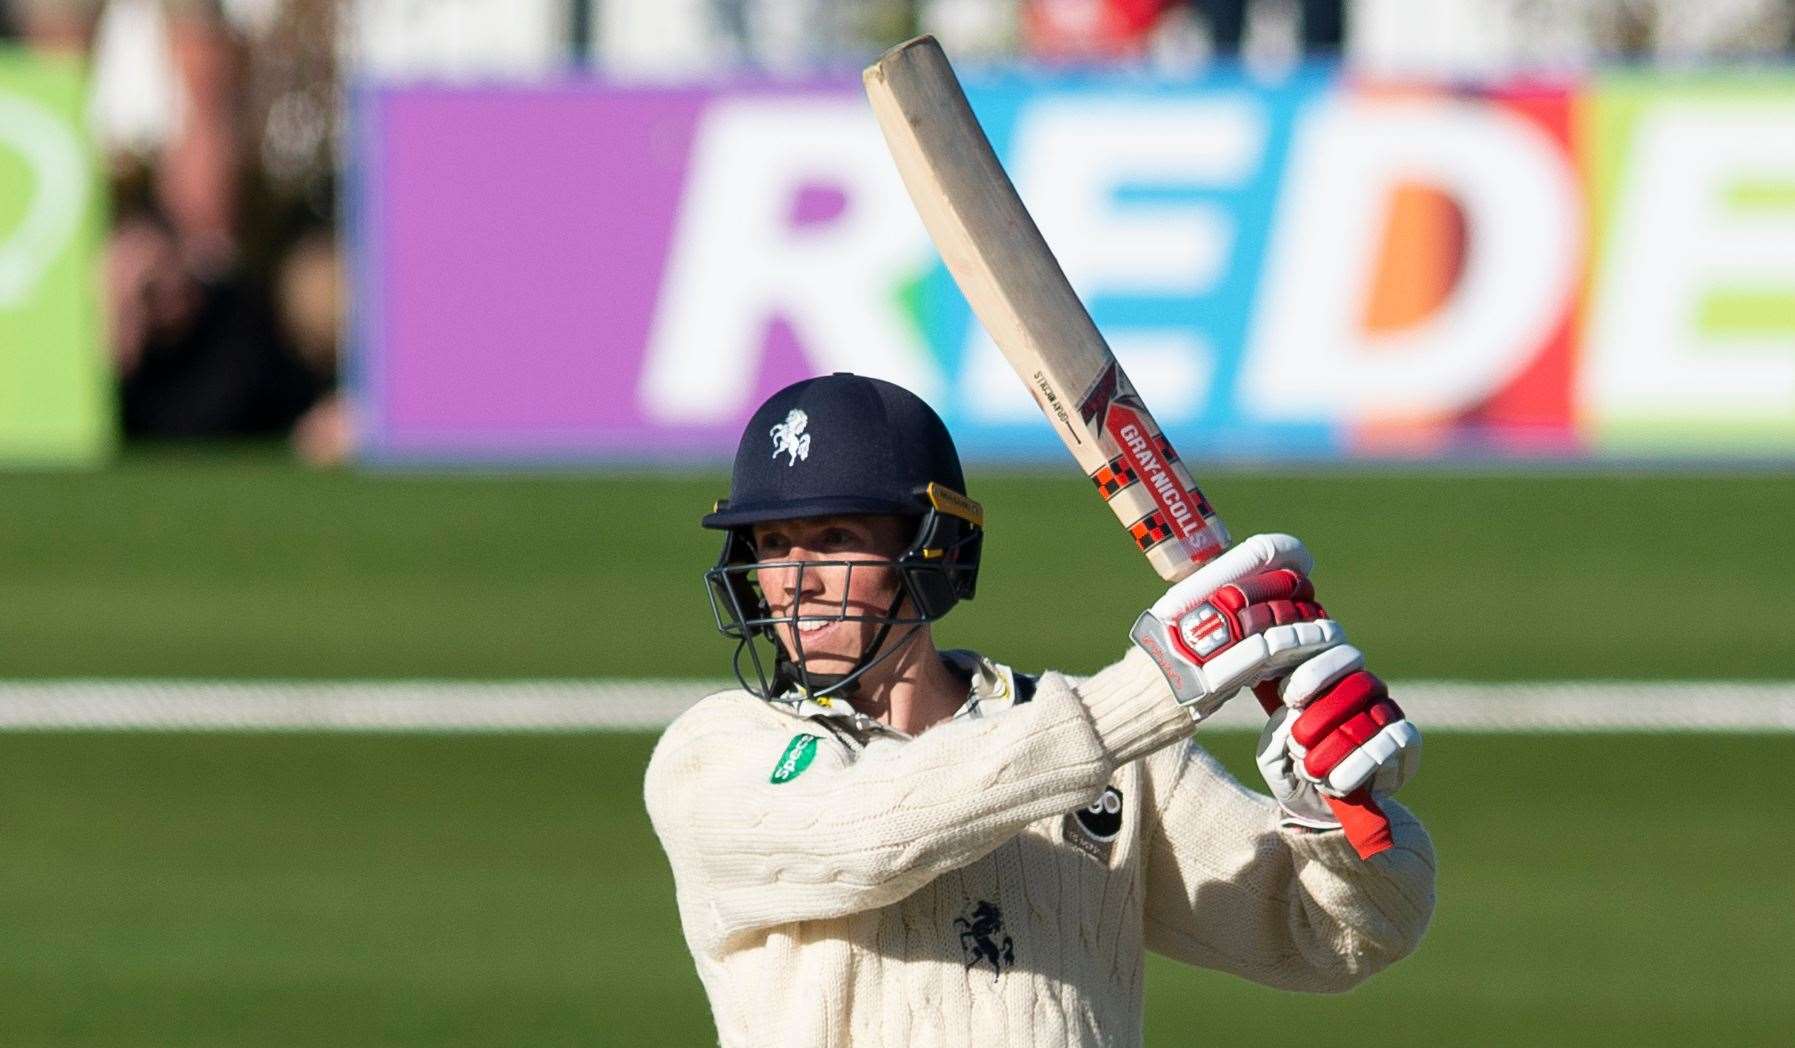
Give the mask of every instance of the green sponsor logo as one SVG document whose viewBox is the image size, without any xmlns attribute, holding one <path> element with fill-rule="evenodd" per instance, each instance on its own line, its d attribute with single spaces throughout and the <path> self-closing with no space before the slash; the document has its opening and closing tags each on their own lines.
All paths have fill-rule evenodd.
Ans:
<svg viewBox="0 0 1795 1048">
<path fill-rule="evenodd" d="M 112 376 L 103 346 L 96 275 L 102 227 L 99 168 L 84 119 L 88 89 L 74 65 L 42 59 L 12 48 L 0 48 L 0 464 L 70 465 L 99 463 L 109 455 L 114 438 Z"/>
<path fill-rule="evenodd" d="M 773 770 L 770 781 L 775 784 L 783 783 L 798 776 L 812 763 L 821 737 L 808 734 L 800 734 L 793 737 Z"/>
</svg>

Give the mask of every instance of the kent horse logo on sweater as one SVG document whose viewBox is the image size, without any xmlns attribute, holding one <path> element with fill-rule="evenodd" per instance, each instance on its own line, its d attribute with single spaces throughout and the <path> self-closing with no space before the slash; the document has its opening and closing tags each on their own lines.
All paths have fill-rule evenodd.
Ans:
<svg viewBox="0 0 1795 1048">
<path fill-rule="evenodd" d="M 955 918 L 953 924 L 958 931 L 967 971 L 982 963 L 988 963 L 992 969 L 994 982 L 1000 977 L 1006 966 L 1013 967 L 1015 962 L 1013 938 L 1005 933 L 1001 909 L 991 902 L 979 900 L 969 914 Z"/>
<path fill-rule="evenodd" d="M 1106 788 L 1101 797 L 1091 805 L 1068 814 L 1063 823 L 1063 835 L 1067 841 L 1103 865 L 1108 865 L 1115 841 L 1120 834 L 1123 824 L 1123 796 L 1114 786 Z"/>
</svg>

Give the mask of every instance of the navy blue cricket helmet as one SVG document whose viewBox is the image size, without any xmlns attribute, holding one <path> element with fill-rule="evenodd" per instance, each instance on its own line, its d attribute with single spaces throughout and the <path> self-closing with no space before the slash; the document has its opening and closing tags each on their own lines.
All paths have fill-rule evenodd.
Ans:
<svg viewBox="0 0 1795 1048">
<path fill-rule="evenodd" d="M 968 497 L 957 451 L 945 424 L 920 397 L 892 383 L 847 372 L 798 381 L 771 396 L 750 418 L 734 459 L 729 496 L 701 520 L 705 527 L 726 531 L 723 553 L 707 576 L 719 630 L 739 641 L 735 666 L 742 685 L 768 699 L 795 688 L 805 695 L 851 694 L 858 678 L 916 634 L 914 629 L 888 648 L 884 645 L 893 627 L 912 626 L 942 618 L 957 602 L 974 596 L 983 534 L 983 510 Z M 853 616 L 844 607 L 839 618 L 869 618 L 882 626 L 850 673 L 826 677 L 805 672 L 801 650 L 795 659 L 779 645 L 773 627 L 796 624 L 795 612 L 774 616 L 755 582 L 759 563 L 753 546 L 752 525 L 803 518 L 862 514 L 896 516 L 911 521 L 909 546 L 887 563 L 896 569 L 901 584 L 886 615 Z M 773 673 L 766 673 L 759 642 L 771 644 Z M 743 654 L 755 672 L 750 681 Z"/>
</svg>

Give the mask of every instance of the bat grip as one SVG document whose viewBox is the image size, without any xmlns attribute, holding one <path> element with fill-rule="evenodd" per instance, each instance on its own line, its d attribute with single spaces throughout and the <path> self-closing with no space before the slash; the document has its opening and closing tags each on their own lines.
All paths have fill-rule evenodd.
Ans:
<svg viewBox="0 0 1795 1048">
<path fill-rule="evenodd" d="M 1377 804 L 1368 787 L 1362 787 L 1343 797 L 1323 796 L 1350 843 L 1361 859 L 1368 860 L 1373 856 L 1392 847 L 1394 843 L 1388 818 Z M 1277 681 L 1266 681 L 1254 686 L 1254 694 L 1267 714 L 1272 714 L 1282 706 Z"/>
</svg>

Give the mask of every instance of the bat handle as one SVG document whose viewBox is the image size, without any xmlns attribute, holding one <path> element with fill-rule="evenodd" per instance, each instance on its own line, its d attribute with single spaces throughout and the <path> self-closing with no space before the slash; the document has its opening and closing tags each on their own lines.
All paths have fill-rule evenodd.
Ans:
<svg viewBox="0 0 1795 1048">
<path fill-rule="evenodd" d="M 1361 859 L 1368 860 L 1373 856 L 1392 847 L 1394 843 L 1388 818 L 1377 804 L 1368 787 L 1362 787 L 1343 797 L 1323 796 L 1349 841 Z M 1282 706 L 1276 681 L 1266 681 L 1254 686 L 1254 694 L 1269 716 Z"/>
</svg>

